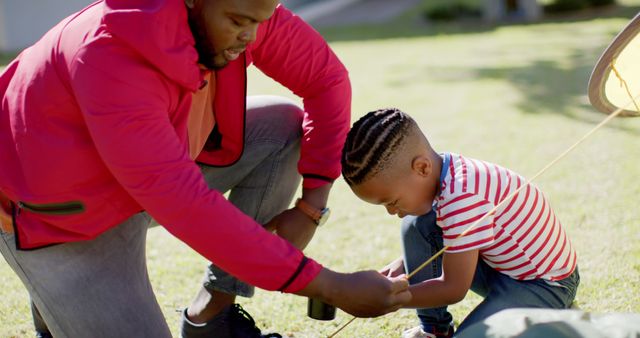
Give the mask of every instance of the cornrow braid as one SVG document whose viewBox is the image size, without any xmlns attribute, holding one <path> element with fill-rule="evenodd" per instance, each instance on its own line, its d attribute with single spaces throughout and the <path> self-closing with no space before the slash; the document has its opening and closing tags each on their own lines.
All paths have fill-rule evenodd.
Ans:
<svg viewBox="0 0 640 338">
<path fill-rule="evenodd" d="M 410 116 L 396 108 L 388 108 L 370 112 L 354 123 L 348 134 L 343 148 L 341 160 L 343 177 L 349 185 L 356 185 L 363 182 L 388 166 L 391 156 L 402 143 L 403 138 L 409 129 L 415 122 Z"/>
</svg>

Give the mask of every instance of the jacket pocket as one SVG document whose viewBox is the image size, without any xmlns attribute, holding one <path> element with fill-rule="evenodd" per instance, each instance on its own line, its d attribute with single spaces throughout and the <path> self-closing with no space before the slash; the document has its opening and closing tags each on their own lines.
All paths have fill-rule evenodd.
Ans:
<svg viewBox="0 0 640 338">
<path fill-rule="evenodd" d="M 20 201 L 17 204 L 19 209 L 28 211 L 34 213 L 48 215 L 70 215 L 77 214 L 81 213 L 85 211 L 85 207 L 83 203 L 79 201 L 73 201 L 58 203 L 37 204 Z"/>
</svg>

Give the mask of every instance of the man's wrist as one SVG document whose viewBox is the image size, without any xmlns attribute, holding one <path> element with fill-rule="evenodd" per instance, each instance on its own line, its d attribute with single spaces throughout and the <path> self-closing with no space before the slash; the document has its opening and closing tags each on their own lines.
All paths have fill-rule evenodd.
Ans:
<svg viewBox="0 0 640 338">
<path fill-rule="evenodd" d="M 303 189 L 302 198 L 305 202 L 318 209 L 323 209 L 327 206 L 329 194 L 332 187 L 332 183 L 327 183 L 327 184 L 317 188 L 311 189 L 305 188 Z"/>
<path fill-rule="evenodd" d="M 295 204 L 295 208 L 302 212 L 314 222 L 318 226 L 322 226 L 329 218 L 331 213 L 329 208 L 318 209 L 308 203 L 302 199 L 298 199 Z"/>
<path fill-rule="evenodd" d="M 342 275 L 338 273 L 323 267 L 319 274 L 303 289 L 299 292 L 297 294 L 311 298 L 319 299 L 326 303 L 333 304 L 336 298 L 337 290 L 342 287 L 342 282 L 338 281 Z"/>
</svg>

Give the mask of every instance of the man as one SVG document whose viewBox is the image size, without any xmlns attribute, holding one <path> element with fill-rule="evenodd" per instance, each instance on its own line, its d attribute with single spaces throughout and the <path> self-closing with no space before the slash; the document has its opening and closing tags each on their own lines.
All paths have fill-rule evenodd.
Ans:
<svg viewBox="0 0 640 338">
<path fill-rule="evenodd" d="M 183 336 L 260 337 L 260 333 L 235 302 L 235 295 L 251 295 L 251 285 L 321 299 L 357 316 L 375 316 L 396 310 L 410 299 L 404 278 L 387 279 L 373 270 L 343 275 L 324 268 L 301 253 L 326 215 L 326 206 L 331 183 L 340 174 L 339 157 L 349 120 L 350 87 L 346 71 L 323 40 L 311 28 L 273 0 L 104 0 L 93 4 L 62 21 L 9 65 L 0 78 L 0 197 L 11 221 L 3 221 L 0 251 L 27 288 L 34 303 L 38 327 L 57 337 L 170 337 L 170 333 L 150 286 L 145 264 L 144 241 L 150 217 L 212 262 L 204 286 L 184 316 Z M 246 98 L 246 67 L 252 63 L 304 99 L 305 111 L 274 97 Z M 286 210 L 297 185 L 295 162 L 304 179 L 302 196 L 293 209 Z M 281 237 L 263 230 L 262 223 Z M 228 190 L 231 203 L 220 194 Z"/>
</svg>

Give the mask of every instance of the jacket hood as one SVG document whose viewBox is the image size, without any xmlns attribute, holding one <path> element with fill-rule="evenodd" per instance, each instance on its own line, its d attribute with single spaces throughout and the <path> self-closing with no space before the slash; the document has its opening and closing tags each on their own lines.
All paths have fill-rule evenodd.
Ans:
<svg viewBox="0 0 640 338">
<path fill-rule="evenodd" d="M 179 0 L 105 0 L 105 6 L 104 23 L 110 33 L 127 44 L 151 64 L 172 80 L 193 91 L 198 89 L 201 78 L 200 70 L 197 63 L 198 55 L 194 47 L 195 41 L 188 24 L 187 11 L 183 1 Z"/>
</svg>

